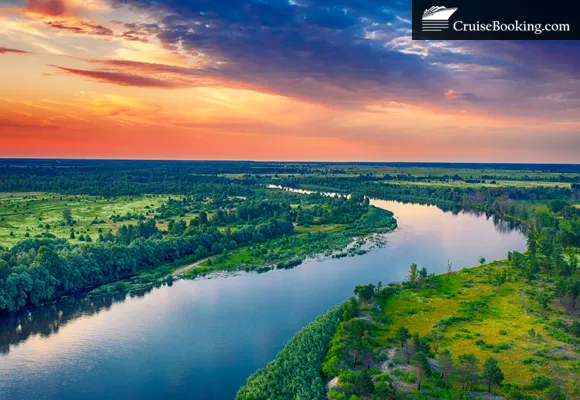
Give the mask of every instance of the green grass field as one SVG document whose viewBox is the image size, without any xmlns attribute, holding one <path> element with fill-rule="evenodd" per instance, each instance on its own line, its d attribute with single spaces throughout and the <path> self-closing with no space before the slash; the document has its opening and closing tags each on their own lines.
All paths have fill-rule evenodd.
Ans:
<svg viewBox="0 0 580 400">
<path fill-rule="evenodd" d="M 137 215 L 143 214 L 149 217 L 153 214 L 153 210 L 166 202 L 169 196 L 163 195 L 108 198 L 93 196 L 85 196 L 59 195 L 47 193 L 0 193 L 0 244 L 10 246 L 26 238 L 48 233 L 60 238 L 69 238 L 71 227 L 65 224 L 63 217 L 63 210 L 71 209 L 72 217 L 76 222 L 74 228 L 77 237 L 81 234 L 90 236 L 94 241 L 98 236 L 99 230 L 116 232 L 118 228 L 124 224 L 138 222 L 134 218 L 116 222 L 111 219 L 112 215 L 124 216 L 128 214 Z M 164 229 L 167 223 L 158 223 L 159 228 Z M 92 224 L 95 219 L 102 222 L 98 224 Z M 194 215 L 185 216 L 186 220 Z"/>
<path fill-rule="evenodd" d="M 449 276 L 438 277 L 439 288 L 434 290 L 424 289 L 420 292 L 406 291 L 383 302 L 385 309 L 393 322 L 388 324 L 382 338 L 385 344 L 393 338 L 397 329 L 402 326 L 423 336 L 429 334 L 439 321 L 461 313 L 461 303 L 475 301 L 488 297 L 487 306 L 471 320 L 456 324 L 446 329 L 445 338 L 441 345 L 442 349 L 449 348 L 453 354 L 472 353 L 482 359 L 492 355 L 497 358 L 508 382 L 523 386 L 531 383 L 530 378 L 535 375 L 547 374 L 559 380 L 572 392 L 576 385 L 575 375 L 580 371 L 580 356 L 576 351 L 577 344 L 562 341 L 560 336 L 555 337 L 549 321 L 553 318 L 567 318 L 557 301 L 552 303 L 549 310 L 543 310 L 525 294 L 530 287 L 519 281 L 509 282 L 500 288 L 488 282 L 485 267 L 472 269 L 467 269 Z M 501 263 L 496 263 L 494 270 L 505 268 Z M 482 341 L 494 347 L 478 345 Z M 543 284 L 539 284 L 541 290 L 544 290 Z M 535 333 L 532 337 L 530 333 L 532 329 Z M 523 360 L 531 360 L 527 365 Z"/>
<path fill-rule="evenodd" d="M 412 334 L 417 333 L 421 336 L 432 336 L 434 332 L 444 332 L 438 350 L 449 349 L 454 358 L 466 353 L 472 353 L 482 361 L 491 355 L 498 360 L 505 377 L 504 382 L 519 386 L 531 395 L 540 395 L 541 391 L 532 387 L 532 377 L 545 375 L 561 386 L 573 399 L 580 395 L 580 385 L 577 379 L 580 369 L 579 339 L 567 334 L 561 327 L 561 323 L 570 324 L 572 319 L 557 301 L 552 300 L 547 308 L 543 308 L 532 295 L 532 290 L 538 292 L 550 292 L 550 283 L 543 281 L 535 282 L 533 287 L 520 280 L 511 280 L 499 287 L 490 281 L 488 271 L 496 272 L 508 267 L 502 262 L 495 262 L 487 266 L 467 269 L 436 277 L 434 288 L 425 287 L 421 290 L 403 289 L 400 293 L 384 298 L 376 298 L 382 312 L 372 306 L 362 313 L 377 323 L 371 333 L 374 340 L 373 347 L 377 350 L 399 347 L 397 333 L 399 327 L 406 327 Z M 406 362 L 400 361 L 400 369 L 407 369 Z"/>
</svg>

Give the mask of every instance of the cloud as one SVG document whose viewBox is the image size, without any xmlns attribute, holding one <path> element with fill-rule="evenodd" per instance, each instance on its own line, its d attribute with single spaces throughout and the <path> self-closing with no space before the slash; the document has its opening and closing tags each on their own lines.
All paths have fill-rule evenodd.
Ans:
<svg viewBox="0 0 580 400">
<path fill-rule="evenodd" d="M 448 99 L 452 100 L 467 101 L 481 101 L 482 99 L 477 95 L 473 93 L 461 92 L 456 91 L 452 89 L 448 89 L 445 93 L 445 97 Z"/>
<path fill-rule="evenodd" d="M 191 87 L 191 85 L 186 82 L 173 79 L 161 79 L 147 76 L 115 71 L 93 70 L 85 70 L 70 68 L 54 65 L 49 65 L 61 71 L 69 74 L 79 76 L 100 82 L 108 83 L 123 86 L 130 86 L 146 88 L 153 88 L 170 89 Z"/>
<path fill-rule="evenodd" d="M 113 0 L 117 6 L 127 6 L 142 13 L 160 29 L 156 36 L 167 49 L 196 57 L 202 55 L 212 61 L 211 66 L 227 79 L 245 82 L 258 88 L 287 96 L 334 103 L 359 103 L 374 99 L 386 98 L 413 99 L 417 101 L 427 96 L 443 98 L 447 71 L 424 61 L 420 55 L 404 53 L 386 48 L 381 42 L 367 39 L 368 33 L 379 28 L 394 32 L 404 26 L 407 30 L 409 24 L 396 17 L 403 6 L 397 3 L 374 0 L 300 1 L 259 1 L 213 0 L 194 2 L 182 0 Z"/>
<path fill-rule="evenodd" d="M 0 54 L 6 54 L 10 53 L 21 54 L 31 54 L 30 52 L 18 49 L 0 47 Z"/>
<path fill-rule="evenodd" d="M 60 126 L 49 120 L 41 121 L 37 123 L 26 120 L 9 119 L 5 118 L 0 118 L 0 127 L 5 128 L 28 129 L 50 129 L 61 128 Z"/>
<path fill-rule="evenodd" d="M 74 10 L 70 3 L 65 0 L 27 0 L 27 10 L 30 12 L 50 16 L 60 16 L 68 14 L 74 13 Z"/>
<path fill-rule="evenodd" d="M 73 33 L 80 34 L 103 36 L 113 36 L 114 34 L 113 30 L 102 25 L 89 21 L 69 21 L 62 20 L 58 21 L 47 21 L 46 23 L 49 27 L 62 30 Z"/>
</svg>

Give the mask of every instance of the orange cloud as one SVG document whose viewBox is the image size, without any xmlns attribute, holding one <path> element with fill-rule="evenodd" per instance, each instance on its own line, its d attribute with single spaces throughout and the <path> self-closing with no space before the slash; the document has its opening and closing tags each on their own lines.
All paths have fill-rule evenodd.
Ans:
<svg viewBox="0 0 580 400">
<path fill-rule="evenodd" d="M 113 84 L 121 86 L 129 86 L 147 88 L 157 88 L 170 89 L 191 87 L 192 85 L 186 81 L 181 80 L 157 79 L 159 78 L 114 71 L 92 70 L 85 70 L 63 67 L 55 65 L 49 65 L 66 73 L 83 77 L 96 81 Z"/>
<path fill-rule="evenodd" d="M 45 22 L 49 27 L 62 30 L 73 33 L 80 34 L 94 35 L 101 36 L 112 36 L 115 34 L 111 29 L 99 24 L 89 21 L 67 21 L 61 20 L 59 21 L 51 21 Z"/>
<path fill-rule="evenodd" d="M 53 16 L 58 16 L 74 14 L 77 12 L 72 5 L 65 0 L 28 0 L 27 5 L 27 10 L 30 12 L 44 15 Z"/>
<path fill-rule="evenodd" d="M 23 50 L 22 50 L 10 48 L 0 47 L 0 54 L 14 53 L 19 54 L 29 54 L 31 53 Z"/>
</svg>

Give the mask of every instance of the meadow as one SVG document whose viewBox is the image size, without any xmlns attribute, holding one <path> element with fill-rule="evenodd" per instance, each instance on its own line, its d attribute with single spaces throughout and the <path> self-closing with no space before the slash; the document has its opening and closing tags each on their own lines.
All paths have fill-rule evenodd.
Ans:
<svg viewBox="0 0 580 400">
<path fill-rule="evenodd" d="M 472 354 L 479 362 L 479 370 L 487 358 L 492 357 L 497 361 L 503 374 L 502 386 L 493 388 L 493 392 L 511 399 L 541 396 L 549 387 L 556 386 L 569 398 L 576 398 L 580 393 L 577 377 L 580 371 L 579 337 L 571 333 L 569 328 L 576 319 L 553 297 L 551 279 L 541 280 L 532 286 L 514 277 L 507 260 L 433 277 L 421 288 L 395 284 L 376 292 L 371 301 L 359 301 L 355 319 L 345 318 L 331 342 L 322 370 L 330 381 L 330 398 L 339 400 L 358 393 L 358 398 L 368 398 L 360 389 L 349 384 L 349 374 L 359 374 L 367 367 L 378 386 L 388 378 L 389 386 L 399 398 L 461 398 L 461 372 L 458 362 L 459 355 Z M 419 378 L 416 367 L 408 360 L 419 351 L 428 351 L 432 374 L 428 378 L 422 377 L 420 394 L 416 391 Z M 451 353 L 455 372 L 447 380 L 445 389 L 441 379 L 438 355 L 447 350 Z M 470 396 L 485 398 L 486 384 L 478 378 Z M 356 329 L 363 329 L 366 344 L 362 345 L 354 339 Z M 508 279 L 499 286 L 493 277 L 506 272 Z M 358 368 L 352 364 L 353 356 L 360 358 Z M 550 293 L 547 302 L 541 297 L 541 293 Z M 343 307 L 353 313 L 348 301 Z M 422 350 L 415 340 L 422 344 L 428 350 Z M 523 397 L 510 397 L 517 391 Z M 401 330 L 406 331 L 405 336 L 401 339 Z"/>
<path fill-rule="evenodd" d="M 81 235 L 86 238 L 90 236 L 92 241 L 97 240 L 100 233 L 107 232 L 116 233 L 121 226 L 129 224 L 135 224 L 142 218 L 155 218 L 156 210 L 171 198 L 177 198 L 181 196 L 157 195 L 127 196 L 113 197 L 59 194 L 38 192 L 26 193 L 0 193 L 0 243 L 5 246 L 10 246 L 26 238 L 45 237 L 49 234 L 57 238 L 70 239 L 71 231 L 75 232 L 76 242 Z M 63 216 L 63 211 L 70 210 L 73 223 L 69 225 Z M 188 220 L 196 216 L 195 212 L 183 216 L 177 217 L 176 220 Z M 167 221 L 160 221 L 158 226 L 162 229 L 167 226 Z"/>
</svg>

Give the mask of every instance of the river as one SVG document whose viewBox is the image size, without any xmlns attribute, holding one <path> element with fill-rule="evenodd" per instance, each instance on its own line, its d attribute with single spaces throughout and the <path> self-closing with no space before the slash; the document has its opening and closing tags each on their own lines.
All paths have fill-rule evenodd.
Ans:
<svg viewBox="0 0 580 400">
<path fill-rule="evenodd" d="M 276 270 L 261 274 L 249 273 L 206 279 L 177 281 L 170 287 L 164 286 L 139 294 L 63 300 L 54 305 L 13 314 L 0 320 L 0 399 L 159 399 L 231 399 L 250 374 L 270 361 L 294 333 L 332 306 L 348 298 L 356 284 L 399 281 L 405 279 L 410 264 L 414 262 L 431 272 L 442 273 L 451 259 L 454 269 L 476 265 L 479 256 L 486 257 L 488 261 L 505 258 L 510 250 L 525 250 L 525 241 L 522 234 L 483 216 L 467 213 L 453 214 L 432 206 L 373 200 L 372 204 L 393 211 L 398 221 L 398 229 L 387 235 L 387 244 L 364 255 L 339 259 L 311 260 L 294 269 Z"/>
</svg>

